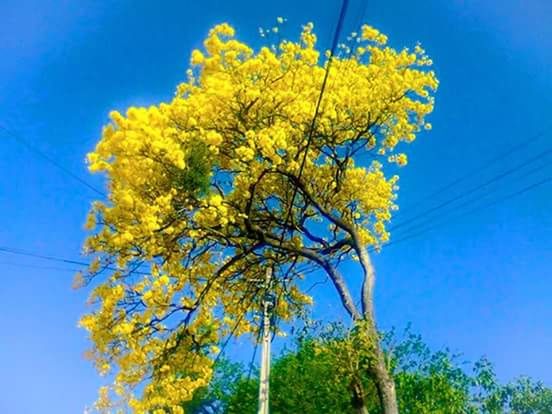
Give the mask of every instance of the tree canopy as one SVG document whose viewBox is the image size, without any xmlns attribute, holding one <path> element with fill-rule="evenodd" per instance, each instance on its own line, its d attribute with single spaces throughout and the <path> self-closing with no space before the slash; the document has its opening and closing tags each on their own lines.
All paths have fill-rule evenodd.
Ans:
<svg viewBox="0 0 552 414">
<path fill-rule="evenodd" d="M 462 362 L 461 356 L 447 350 L 433 351 L 423 342 L 421 337 L 407 330 L 403 336 L 392 332 L 384 335 L 384 346 L 392 365 L 391 371 L 397 387 L 397 396 L 401 413 L 410 414 L 543 414 L 552 412 L 552 389 L 523 376 L 505 385 L 500 384 L 489 361 L 483 358 L 473 363 Z M 352 339 L 343 329 L 325 329 L 297 336 L 295 346 L 288 348 L 275 359 L 272 366 L 270 412 L 274 414 L 300 413 L 307 414 L 356 414 L 354 395 L 347 375 L 335 375 L 342 370 L 344 357 L 353 360 L 360 355 L 345 344 Z M 209 388 L 203 389 L 191 406 L 187 406 L 193 414 L 255 414 L 257 410 L 258 377 L 255 372 L 249 378 L 248 371 L 241 366 L 224 361 L 216 370 L 216 376 Z M 366 371 L 358 371 L 365 386 L 367 407 L 370 414 L 379 414 L 381 410 L 373 380 Z"/>
<path fill-rule="evenodd" d="M 424 119 L 433 109 L 432 91 L 439 85 L 422 48 L 396 50 L 387 46 L 387 37 L 366 24 L 355 38 L 354 45 L 333 56 L 317 49 L 312 23 L 304 26 L 298 41 L 287 40 L 255 50 L 236 38 L 233 27 L 222 23 L 210 31 L 202 50 L 193 50 L 187 81 L 178 85 L 174 99 L 151 107 L 130 107 L 125 115 L 115 111 L 88 160 L 90 171 L 103 173 L 108 179 L 108 200 L 95 202 L 86 225 L 91 232 L 84 249 L 96 258 L 81 282 L 95 284 L 91 297 L 94 309 L 80 321 L 94 343 L 90 355 L 102 373 L 113 375 L 113 386 L 101 388 L 97 409 L 116 409 L 109 397 L 116 395 L 136 413 L 183 412 L 181 402 L 192 398 L 195 391 L 205 386 L 212 375 L 212 363 L 224 338 L 256 331 L 256 312 L 263 290 L 258 281 L 268 266 L 276 269 L 272 291 L 278 299 L 273 314 L 284 320 L 292 318 L 312 299 L 299 288 L 298 280 L 305 276 L 299 264 L 310 263 L 329 274 L 344 307 L 354 320 L 366 320 L 368 336 L 375 334 L 372 305 L 374 277 L 367 248 L 377 248 L 390 238 L 386 226 L 394 210 L 398 176 L 386 176 L 384 166 L 406 164 L 406 154 L 397 151 L 398 143 L 411 143 L 420 131 L 431 127 Z M 348 256 L 358 259 L 362 267 L 362 304 L 357 306 L 336 264 Z M 380 351 L 376 367 L 383 388 L 391 387 Z M 317 117 L 313 118 L 326 72 L 327 81 Z"/>
</svg>

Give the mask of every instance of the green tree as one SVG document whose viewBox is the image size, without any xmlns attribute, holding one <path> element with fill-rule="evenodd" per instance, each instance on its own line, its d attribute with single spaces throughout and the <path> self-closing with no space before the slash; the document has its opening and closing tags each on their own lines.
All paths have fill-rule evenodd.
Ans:
<svg viewBox="0 0 552 414">
<path fill-rule="evenodd" d="M 524 376 L 504 386 L 499 383 L 490 362 L 483 358 L 473 364 L 462 363 L 459 356 L 448 350 L 431 351 L 420 336 L 407 331 L 399 340 L 396 333 L 385 334 L 382 341 L 391 364 L 390 368 L 397 388 L 397 395 L 400 412 L 406 414 L 552 414 L 552 390 Z M 295 346 L 286 350 L 274 361 L 271 376 L 271 414 L 305 413 L 352 414 L 363 411 L 372 414 L 380 414 L 381 410 L 376 385 L 363 368 L 361 359 L 369 355 L 358 348 L 354 333 L 346 332 L 342 327 L 335 326 L 321 331 L 311 332 L 304 331 L 297 335 Z M 243 367 L 234 364 L 229 372 L 224 362 L 215 382 L 196 401 L 194 414 L 254 414 L 257 409 L 258 378 L 255 374 L 249 379 Z M 215 399 L 217 410 L 205 411 L 202 403 L 207 402 L 212 406 Z M 361 390 L 354 388 L 357 381 L 362 384 Z"/>
</svg>

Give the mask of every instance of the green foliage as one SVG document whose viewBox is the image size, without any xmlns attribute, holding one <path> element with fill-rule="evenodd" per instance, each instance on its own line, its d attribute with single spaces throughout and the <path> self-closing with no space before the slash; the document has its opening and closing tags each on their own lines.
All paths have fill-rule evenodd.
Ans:
<svg viewBox="0 0 552 414">
<path fill-rule="evenodd" d="M 461 363 L 458 356 L 447 349 L 435 352 L 430 350 L 419 336 L 406 331 L 399 341 L 395 332 L 384 335 L 383 342 L 396 385 L 398 401 L 401 414 L 552 414 L 552 389 L 524 377 L 506 385 L 499 384 L 490 361 L 482 359 L 473 364 Z M 343 328 L 333 326 L 322 331 L 301 331 L 296 338 L 296 346 L 283 352 L 272 364 L 270 403 L 271 414 L 303 413 L 308 414 L 357 414 L 352 403 L 352 382 L 357 375 L 364 387 L 364 402 L 369 414 L 380 414 L 376 388 L 362 362 L 346 361 L 346 357 L 362 359 L 370 354 L 358 349 L 353 353 L 348 343 L 359 346 Z M 257 410 L 258 376 L 248 379 L 243 367 L 234 364 L 222 366 L 218 371 L 215 382 L 197 398 L 194 413 L 256 414 Z M 202 403 L 217 401 L 217 410 L 201 411 Z M 351 375 L 344 374 L 350 368 Z"/>
<path fill-rule="evenodd" d="M 385 342 L 389 351 L 393 374 L 396 384 L 398 400 L 401 413 L 410 414 L 427 414 L 431 413 L 446 414 L 475 413 L 470 400 L 470 394 L 471 378 L 462 368 L 457 361 L 457 356 L 451 354 L 448 350 L 432 352 L 422 340 L 420 336 L 407 333 L 406 338 L 396 345 L 392 345 L 393 334 L 387 335 Z"/>
<path fill-rule="evenodd" d="M 335 357 L 331 353 L 321 352 L 314 340 L 303 340 L 295 352 L 286 352 L 273 363 L 271 373 L 270 414 L 307 413 L 319 413 L 336 414 L 353 413 L 351 406 L 351 396 L 348 390 L 349 385 L 343 376 L 335 376 Z M 238 392 L 227 396 L 225 414 L 253 414 L 257 412 L 258 377 L 247 381 L 245 377 L 237 386 Z"/>
<path fill-rule="evenodd" d="M 509 404 L 513 413 L 518 414 L 528 414 L 533 413 L 552 414 L 552 389 L 545 387 L 541 382 L 534 382 L 526 377 L 522 377 L 512 384 L 507 386 L 505 392 L 506 395 L 509 400 Z"/>
<path fill-rule="evenodd" d="M 172 176 L 175 177 L 174 182 L 175 187 L 191 194 L 197 197 L 202 197 L 206 195 L 209 189 L 212 166 L 212 162 L 208 146 L 202 142 L 198 141 L 192 145 L 185 158 L 185 165 L 184 169 L 178 169 L 173 166 Z"/>
</svg>

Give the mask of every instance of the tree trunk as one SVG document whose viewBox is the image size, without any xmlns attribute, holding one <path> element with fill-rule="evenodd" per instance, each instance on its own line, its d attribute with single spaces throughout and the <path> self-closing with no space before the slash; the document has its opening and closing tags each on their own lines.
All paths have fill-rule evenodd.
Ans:
<svg viewBox="0 0 552 414">
<path fill-rule="evenodd" d="M 352 405 L 355 410 L 358 414 L 369 414 L 367 409 L 366 404 L 363 386 L 359 379 L 354 379 L 351 384 L 352 394 Z"/>
<path fill-rule="evenodd" d="M 376 360 L 373 367 L 370 372 L 374 380 L 377 390 L 383 414 L 398 414 L 398 409 L 395 386 L 393 379 L 389 373 L 384 360 L 383 354 L 378 343 L 376 346 Z"/>
<path fill-rule="evenodd" d="M 369 376 L 372 380 L 376 388 L 382 414 L 398 414 L 398 406 L 394 381 L 387 367 L 384 354 L 379 342 L 379 336 L 371 318 L 366 315 L 365 319 L 359 323 L 367 325 L 358 328 L 363 328 L 359 332 L 364 332 L 368 341 L 360 344 L 359 346 L 368 347 L 371 351 L 370 360 L 367 370 Z M 362 384 L 359 384 L 361 393 L 362 396 Z"/>
<path fill-rule="evenodd" d="M 375 279 L 375 272 L 370 258 L 365 248 L 360 247 L 360 243 L 358 243 L 358 237 L 354 235 L 360 262 L 364 272 L 364 276 L 362 288 L 362 304 L 363 318 L 367 325 L 367 332 L 368 338 L 373 342 L 374 360 L 373 365 L 370 370 L 376 386 L 383 414 L 398 414 L 398 407 L 394 381 L 387 368 L 383 351 L 381 347 L 379 337 L 376 326 L 373 298 Z"/>
</svg>

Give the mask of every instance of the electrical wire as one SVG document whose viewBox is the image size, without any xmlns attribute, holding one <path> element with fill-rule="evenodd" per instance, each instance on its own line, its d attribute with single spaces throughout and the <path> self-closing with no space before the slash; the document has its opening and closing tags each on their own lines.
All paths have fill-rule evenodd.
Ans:
<svg viewBox="0 0 552 414">
<path fill-rule="evenodd" d="M 349 0 L 343 0 L 331 47 L 320 92 L 317 101 L 314 114 L 311 122 L 307 139 L 307 144 L 302 159 L 297 177 L 297 181 L 300 181 L 304 168 L 312 140 L 315 127 L 327 83 L 332 62 L 334 58 L 335 52 L 342 28 L 344 19 L 348 6 Z M 287 211 L 279 244 L 282 245 L 286 232 L 286 226 L 293 210 L 293 206 L 298 190 L 297 184 L 295 185 L 290 204 Z"/>
<path fill-rule="evenodd" d="M 46 260 L 50 261 L 63 263 L 76 265 L 88 267 L 90 264 L 86 262 L 69 259 L 41 254 L 9 247 L 5 246 L 0 246 L 0 252 L 9 253 L 9 254 L 25 256 Z"/>
<path fill-rule="evenodd" d="M 0 266 L 11 266 L 21 268 L 28 268 L 44 270 L 66 271 L 74 273 L 79 271 L 79 269 L 71 268 L 65 268 L 53 266 L 32 265 L 32 264 L 17 263 L 0 261 Z"/>
<path fill-rule="evenodd" d="M 463 203 L 454 205 L 446 209 L 439 214 L 435 215 L 430 215 L 419 223 L 412 226 L 408 226 L 402 232 L 408 232 L 415 228 L 422 227 L 427 223 L 443 217 L 455 212 L 455 211 L 463 209 L 464 207 L 468 207 L 472 204 L 479 202 L 481 199 L 489 196 L 501 189 L 498 185 L 489 189 L 482 195 L 476 192 L 475 191 L 474 197 L 470 198 Z M 527 177 L 552 165 L 552 162 L 549 161 L 520 175 L 521 176 L 514 177 L 514 179 L 522 179 Z"/>
<path fill-rule="evenodd" d="M 42 254 L 19 249 L 6 246 L 0 246 L 0 253 L 6 253 L 16 255 L 31 257 L 44 260 L 55 262 L 70 264 L 76 265 L 84 267 L 89 267 L 90 263 L 82 261 L 47 255 Z M 130 274 L 149 275 L 150 273 L 141 271 L 134 269 L 128 272 Z M 106 270 L 119 270 L 114 268 L 110 267 L 105 267 Z"/>
<path fill-rule="evenodd" d="M 516 197 L 526 193 L 551 182 L 552 182 L 552 175 L 529 185 L 523 188 L 491 202 L 482 205 L 446 220 L 444 220 L 413 234 L 408 235 L 385 244 L 384 246 L 388 246 L 400 243 L 422 235 L 436 228 L 438 228 L 453 221 L 481 210 L 487 208 L 497 205 Z M 368 250 L 372 253 L 375 249 Z"/>
<path fill-rule="evenodd" d="M 48 155 L 34 146 L 20 134 L 8 129 L 4 125 L 0 125 L 0 130 L 2 130 L 11 137 L 32 152 L 45 160 L 54 166 L 65 174 L 81 184 L 90 190 L 103 197 L 108 197 L 105 193 L 92 185 L 64 166 L 53 158 Z"/>
<path fill-rule="evenodd" d="M 439 195 L 440 195 L 468 179 L 478 175 L 493 165 L 518 151 L 531 145 L 539 140 L 548 132 L 552 131 L 552 124 L 545 127 L 545 128 L 528 139 L 515 144 L 503 152 L 492 158 L 481 165 L 456 178 L 444 185 L 440 187 L 424 197 L 417 200 L 414 204 L 419 205 Z M 400 212 L 397 212 L 396 217 L 400 215 Z"/>
<path fill-rule="evenodd" d="M 408 220 L 406 220 L 390 227 L 390 230 L 395 230 L 413 222 L 445 207 L 461 199 L 470 194 L 482 189 L 515 173 L 526 166 L 546 157 L 552 153 L 552 147 L 547 149 L 517 165 L 506 170 L 501 173 L 494 176 L 488 180 L 471 188 L 470 189 L 442 202 L 435 206 L 428 209 Z"/>
</svg>

